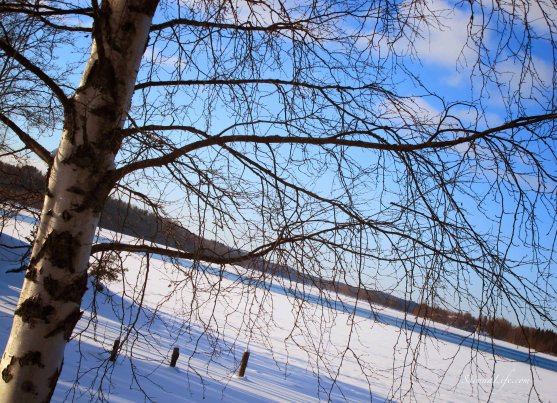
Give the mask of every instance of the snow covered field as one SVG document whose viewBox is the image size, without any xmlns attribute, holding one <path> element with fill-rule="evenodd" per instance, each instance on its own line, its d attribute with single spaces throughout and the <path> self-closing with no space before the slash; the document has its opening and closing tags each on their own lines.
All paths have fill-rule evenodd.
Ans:
<svg viewBox="0 0 557 403">
<path fill-rule="evenodd" d="M 362 304 L 348 298 L 342 298 L 343 307 L 331 296 L 320 295 L 316 289 L 277 279 L 250 278 L 243 268 L 235 267 L 192 267 L 189 261 L 169 261 L 160 257 L 129 254 L 125 258 L 126 271 L 121 281 L 110 283 L 101 293 L 94 293 L 91 285 L 82 307 L 85 312 L 66 351 L 64 366 L 53 401 L 97 401 L 124 402 L 153 401 L 159 402 L 200 401 L 253 402 L 260 401 L 303 402 L 326 400 L 355 402 L 392 400 L 401 401 L 557 401 L 557 358 L 541 354 L 542 366 L 532 366 L 467 346 L 487 341 L 475 339 L 472 343 L 464 343 L 455 335 L 468 336 L 465 332 L 436 325 L 426 334 L 391 325 L 404 322 L 403 313 Z M 24 274 L 4 272 L 17 266 L 25 236 L 29 235 L 32 225 L 24 218 L 17 221 L 8 221 L 0 242 L 13 248 L 0 250 L 0 345 L 4 348 Z M 238 378 L 235 374 L 244 350 L 249 350 L 251 354 L 245 378 Z M 122 348 L 115 363 L 108 361 L 113 342 L 118 338 L 122 340 Z M 500 346 L 520 357 L 527 350 L 496 340 L 495 350 Z M 173 347 L 181 348 L 176 369 L 168 366 Z M 375 311 L 383 321 L 373 320 Z M 407 317 L 408 323 L 414 323 L 414 318 Z M 453 336 L 432 337 L 441 334 Z"/>
</svg>

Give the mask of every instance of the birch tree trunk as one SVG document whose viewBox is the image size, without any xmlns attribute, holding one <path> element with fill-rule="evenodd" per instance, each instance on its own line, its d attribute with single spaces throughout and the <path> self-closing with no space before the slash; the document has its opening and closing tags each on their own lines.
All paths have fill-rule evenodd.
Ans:
<svg viewBox="0 0 557 403">
<path fill-rule="evenodd" d="M 65 119 L 63 135 L 49 175 L 47 193 L 42 211 L 40 224 L 6 349 L 1 361 L 0 402 L 50 401 L 62 368 L 64 349 L 81 314 L 80 303 L 87 286 L 87 268 L 93 239 L 102 207 L 113 184 L 114 158 L 121 144 L 120 132 L 129 109 L 140 61 L 144 51 L 157 1 L 129 0 L 108 0 L 96 9 L 91 55 L 77 91 L 65 104 Z"/>
</svg>

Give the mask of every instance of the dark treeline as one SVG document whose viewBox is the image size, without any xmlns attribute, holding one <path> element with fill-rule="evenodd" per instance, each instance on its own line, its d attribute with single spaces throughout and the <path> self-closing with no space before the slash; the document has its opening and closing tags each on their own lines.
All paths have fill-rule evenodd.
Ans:
<svg viewBox="0 0 557 403">
<path fill-rule="evenodd" d="M 423 304 L 417 304 L 411 312 L 418 317 L 426 318 L 437 322 L 446 324 L 466 331 L 482 333 L 486 334 L 493 338 L 505 341 L 541 352 L 557 355 L 557 333 L 551 330 L 534 328 L 525 326 L 515 326 L 507 320 L 503 318 L 482 316 L 479 318 L 473 316 L 467 312 L 455 312 L 438 307 L 433 307 Z"/>
<path fill-rule="evenodd" d="M 292 281 L 314 285 L 321 290 L 329 290 L 347 296 L 388 307 L 471 332 L 482 332 L 494 338 L 506 341 L 538 351 L 557 355 L 557 335 L 554 331 L 515 326 L 503 318 L 474 317 L 469 312 L 455 312 L 445 309 L 403 299 L 381 291 L 364 289 L 337 281 L 322 279 L 315 276 L 299 272 L 286 265 L 269 262 L 261 258 L 256 258 L 239 263 L 242 267 L 263 273 L 288 279 Z M 200 248 L 211 251 L 216 255 L 234 256 L 243 253 L 219 242 L 207 240 L 168 220 L 152 212 L 146 211 L 130 203 L 115 199 L 110 199 L 106 202 L 101 218 L 100 227 L 127 235 L 190 252 L 194 252 Z M 0 162 L 0 199 L 4 205 L 14 204 L 31 208 L 40 208 L 44 197 L 45 177 L 37 168 L 27 165 L 17 166 Z"/>
<path fill-rule="evenodd" d="M 38 208 L 41 206 L 44 198 L 45 178 L 43 174 L 35 167 L 27 165 L 17 166 L 5 163 L 0 160 L 0 198 L 4 204 L 14 204 L 27 207 Z"/>
</svg>

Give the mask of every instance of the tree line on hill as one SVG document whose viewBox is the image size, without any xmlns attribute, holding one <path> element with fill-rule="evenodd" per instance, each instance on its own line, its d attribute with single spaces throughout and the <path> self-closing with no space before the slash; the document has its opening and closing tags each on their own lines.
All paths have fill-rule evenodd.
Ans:
<svg viewBox="0 0 557 403">
<path fill-rule="evenodd" d="M 479 318 L 472 315 L 468 312 L 455 312 L 439 307 L 433 307 L 421 302 L 415 306 L 411 313 L 418 317 L 425 318 L 470 332 L 475 332 L 488 335 L 493 338 L 505 341 L 537 351 L 557 355 L 557 333 L 551 330 L 545 329 L 541 329 L 525 326 L 515 326 L 509 321 L 501 317 L 489 317 L 482 314 Z"/>
<path fill-rule="evenodd" d="M 449 325 L 473 333 L 484 333 L 495 339 L 503 340 L 541 352 L 557 355 L 557 333 L 551 330 L 514 325 L 504 318 L 490 317 L 482 315 L 478 318 L 467 312 L 457 312 L 424 303 L 418 303 L 391 295 L 382 291 L 366 289 L 334 280 L 329 280 L 297 271 L 286 265 L 269 262 L 259 257 L 237 263 L 240 267 L 288 279 L 293 282 L 299 282 L 313 285 L 319 289 L 333 291 L 339 294 L 413 314 L 417 317 Z M 215 255 L 242 254 L 242 250 L 235 250 L 220 242 L 203 238 L 167 219 L 122 200 L 111 198 L 106 201 L 100 222 L 100 227 L 134 237 L 186 251 L 194 251 L 200 247 L 211 250 Z M 0 161 L 0 209 L 8 209 L 12 206 L 39 209 L 44 198 L 45 176 L 36 168 L 29 165 L 14 165 Z M 116 278 L 107 270 L 98 267 L 92 272 L 107 279 Z M 99 286 L 99 278 L 94 282 Z"/>
</svg>

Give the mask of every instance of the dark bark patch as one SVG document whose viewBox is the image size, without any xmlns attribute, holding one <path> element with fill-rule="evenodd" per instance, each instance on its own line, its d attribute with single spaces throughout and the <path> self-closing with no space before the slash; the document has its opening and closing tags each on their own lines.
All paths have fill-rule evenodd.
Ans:
<svg viewBox="0 0 557 403">
<path fill-rule="evenodd" d="M 79 276 L 68 283 L 65 283 L 55 279 L 51 276 L 46 276 L 43 280 L 43 284 L 45 289 L 51 296 L 55 300 L 60 301 L 80 303 L 82 297 L 87 288 L 87 273 L 83 273 L 83 275 Z"/>
<path fill-rule="evenodd" d="M 63 336 L 66 341 L 69 341 L 74 328 L 77 323 L 83 314 L 83 311 L 80 311 L 79 308 L 75 308 L 68 316 L 59 322 L 54 329 L 45 335 L 45 338 L 53 337 L 59 333 L 63 332 Z"/>
<path fill-rule="evenodd" d="M 139 13 L 145 14 L 150 16 L 154 15 L 158 2 L 159 1 L 150 0 L 143 2 L 143 5 L 137 6 L 129 6 L 130 11 L 133 11 Z"/>
<path fill-rule="evenodd" d="M 110 94 L 113 100 L 117 99 L 116 92 L 118 87 L 114 68 L 108 59 L 99 56 L 99 59 L 95 61 L 84 78 L 84 88 L 90 85 L 93 87 L 103 91 L 107 94 Z"/>
<path fill-rule="evenodd" d="M 49 323 L 49 316 L 54 313 L 55 310 L 53 306 L 49 305 L 43 305 L 41 298 L 38 296 L 34 296 L 23 301 L 19 306 L 13 314 L 16 315 L 21 316 L 23 322 L 27 323 L 31 326 L 34 325 L 36 320 L 40 320 L 45 323 Z"/>
<path fill-rule="evenodd" d="M 80 145 L 75 148 L 70 156 L 63 161 L 64 164 L 72 164 L 77 166 L 81 168 L 87 168 L 95 165 L 95 161 L 97 161 L 97 154 L 94 148 L 90 143 L 85 143 Z"/>
<path fill-rule="evenodd" d="M 42 356 L 40 351 L 30 351 L 25 354 L 25 355 L 18 359 L 19 365 L 22 367 L 28 365 L 38 366 L 40 368 L 44 368 L 44 364 L 42 362 Z"/>
<path fill-rule="evenodd" d="M 69 99 L 69 101 L 66 106 L 66 110 L 64 116 L 64 134 L 63 138 L 68 140 L 71 144 L 75 144 L 75 127 L 77 126 L 76 122 L 75 103 L 75 95 L 72 95 Z"/>
<path fill-rule="evenodd" d="M 92 210 L 93 213 L 98 214 L 102 212 L 109 194 L 113 187 L 116 182 L 116 176 L 114 170 L 108 170 L 103 174 L 97 182 L 95 187 L 91 190 L 83 203 L 82 202 L 81 209 L 83 210 L 88 209 Z"/>
<path fill-rule="evenodd" d="M 119 149 L 121 145 L 123 136 L 121 129 L 112 129 L 114 130 L 109 130 L 99 139 L 95 143 L 99 149 L 108 150 L 113 153 L 116 153 Z"/>
<path fill-rule="evenodd" d="M 44 401 L 44 403 L 48 403 L 50 402 L 55 389 L 58 381 L 59 376 L 61 372 L 63 364 L 63 361 L 62 364 L 59 368 L 55 369 L 54 373 L 48 378 L 48 381 L 49 393 L 47 397 Z"/>
<path fill-rule="evenodd" d="M 85 199 L 83 203 L 73 210 L 77 212 L 81 212 L 87 210 L 91 210 L 95 214 L 101 213 L 104 207 L 108 194 L 111 189 L 114 182 L 110 182 L 112 177 L 108 173 L 103 176 L 103 180 L 99 181 L 97 187 L 90 192 Z M 105 183 L 105 178 L 109 178 Z"/>
<path fill-rule="evenodd" d="M 3 369 L 1 374 L 2 378 L 2 380 L 6 383 L 10 382 L 13 378 L 13 374 L 11 372 L 12 369 L 15 364 L 16 360 L 13 356 L 12 357 L 9 364 Z"/>
<path fill-rule="evenodd" d="M 77 186 L 72 186 L 68 188 L 67 187 L 66 191 L 80 195 L 85 195 L 86 193 L 84 190 Z"/>
<path fill-rule="evenodd" d="M 79 243 L 70 232 L 66 231 L 58 234 L 54 231 L 52 231 L 45 241 L 43 248 L 44 252 L 48 253 L 49 259 L 53 265 L 62 268 L 67 268 L 70 272 L 74 273 L 73 261 L 75 250 L 79 247 Z"/>
<path fill-rule="evenodd" d="M 92 194 L 89 200 L 89 206 L 94 214 L 99 214 L 103 211 L 106 200 L 109 192 L 105 191 L 105 187 L 101 184 Z"/>
<path fill-rule="evenodd" d="M 42 362 L 42 357 L 41 352 L 37 351 L 30 351 L 23 356 L 19 358 L 12 356 L 10 362 L 7 366 L 1 373 L 2 379 L 5 383 L 10 382 L 14 376 L 12 372 L 13 367 L 19 362 L 20 367 L 31 365 L 37 366 L 40 368 L 44 368 L 44 364 Z M 23 383 L 22 386 L 23 389 Z"/>
<path fill-rule="evenodd" d="M 43 285 L 46 291 L 52 296 L 54 300 L 58 300 L 61 293 L 61 287 L 58 280 L 55 279 L 51 276 L 46 276 L 43 280 Z"/>
<path fill-rule="evenodd" d="M 91 113 L 108 121 L 114 121 L 117 117 L 116 109 L 115 109 L 114 105 L 105 104 L 105 105 L 94 108 L 90 110 Z"/>
<path fill-rule="evenodd" d="M 136 32 L 135 25 L 131 22 L 129 21 L 124 24 L 123 23 L 122 29 L 127 32 L 131 35 L 132 34 Z"/>
<path fill-rule="evenodd" d="M 74 217 L 66 210 L 64 210 L 61 216 L 63 220 L 67 222 L 67 221 L 72 220 L 70 219 Z"/>
<path fill-rule="evenodd" d="M 33 282 L 36 282 L 38 272 L 35 266 L 35 263 L 33 262 L 31 263 L 30 263 L 27 269 L 25 276 L 26 279 Z"/>
<path fill-rule="evenodd" d="M 22 382 L 20 389 L 25 393 L 36 395 L 38 394 L 35 386 L 32 381 L 27 380 L 27 381 Z"/>
</svg>

